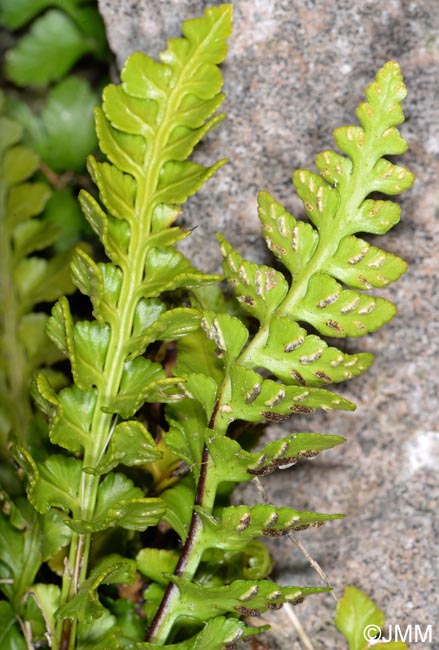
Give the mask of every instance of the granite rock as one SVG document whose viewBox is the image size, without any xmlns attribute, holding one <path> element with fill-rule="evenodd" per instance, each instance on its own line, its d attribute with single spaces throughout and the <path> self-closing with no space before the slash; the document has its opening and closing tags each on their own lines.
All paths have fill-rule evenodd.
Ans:
<svg viewBox="0 0 439 650">
<path fill-rule="evenodd" d="M 374 352 L 378 356 L 371 370 L 338 391 L 358 404 L 356 413 L 318 414 L 290 421 L 289 431 L 311 430 L 346 434 L 346 444 L 317 458 L 263 480 L 265 488 L 272 501 L 300 509 L 346 513 L 346 519 L 299 535 L 302 542 L 321 565 L 339 597 L 344 584 L 354 584 L 365 590 L 386 612 L 388 622 L 405 630 L 409 625 L 433 626 L 433 640 L 418 647 L 439 649 L 438 522 L 435 512 L 439 496 L 437 475 L 439 444 L 438 419 L 438 292 L 435 285 L 438 274 L 438 102 L 439 6 L 436 0 L 347 1 L 299 0 L 238 0 L 234 3 L 235 23 L 228 60 L 223 66 L 228 120 L 207 138 L 196 158 L 207 163 L 226 156 L 231 161 L 184 207 L 184 224 L 198 227 L 188 240 L 189 253 L 204 270 L 217 271 L 221 260 L 212 233 L 221 230 L 246 257 L 259 260 L 266 256 L 256 215 L 257 190 L 267 189 L 295 215 L 304 214 L 289 179 L 297 167 L 311 167 L 314 154 L 332 145 L 332 129 L 354 121 L 354 111 L 374 73 L 389 58 L 399 61 L 410 93 L 404 105 L 407 120 L 402 129 L 411 150 L 398 160 L 417 174 L 415 187 L 401 198 L 403 222 L 379 241 L 379 245 L 406 258 L 410 269 L 397 285 L 379 293 L 395 301 L 400 311 L 394 321 L 372 336 L 348 342 L 348 349 Z M 140 2 L 132 0 L 98 0 L 119 66 L 132 51 L 141 50 L 155 56 L 165 47 L 165 38 L 179 35 L 181 21 L 201 14 L 207 3 L 195 0 Z M 315 650 L 338 650 L 346 645 L 331 624 L 335 603 L 330 596 L 311 598 L 295 611 Z M 282 583 L 321 584 L 301 552 L 286 539 L 270 544 L 276 560 L 277 579 Z M 285 610 L 271 614 L 272 632 L 245 644 L 242 648 L 305 648 Z M 256 488 L 251 484 L 237 494 L 237 500 L 257 501 Z"/>
</svg>

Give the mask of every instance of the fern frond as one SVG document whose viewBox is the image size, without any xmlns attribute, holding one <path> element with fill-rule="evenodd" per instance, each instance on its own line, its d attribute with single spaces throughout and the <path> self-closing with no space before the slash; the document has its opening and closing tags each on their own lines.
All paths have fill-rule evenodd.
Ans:
<svg viewBox="0 0 439 650">
<path fill-rule="evenodd" d="M 254 335 L 238 317 L 206 309 L 201 320 L 201 330 L 179 339 L 177 370 L 185 380 L 186 400 L 166 410 L 170 428 L 165 437 L 167 448 L 191 468 L 192 473 L 162 493 L 167 509 L 165 519 L 185 544 L 166 591 L 163 584 L 152 586 L 149 613 L 156 611 L 149 633 L 150 648 L 159 641 L 163 646 L 173 626 L 179 629 L 178 617 L 193 611 L 194 603 L 206 619 L 224 613 L 255 614 L 271 606 L 263 596 L 262 582 L 236 581 L 217 587 L 200 586 L 203 554 L 219 547 L 227 555 L 242 551 L 259 535 L 277 536 L 339 517 L 265 505 L 222 507 L 229 486 L 291 465 L 342 442 L 342 438 L 308 433 L 289 435 L 257 452 L 248 451 L 230 427 L 233 422 L 282 421 L 293 413 L 311 413 L 315 408 L 352 410 L 355 405 L 320 386 L 343 381 L 364 372 L 372 362 L 372 354 L 346 354 L 320 337 L 360 336 L 376 330 L 394 316 L 395 307 L 387 300 L 357 291 L 382 287 L 397 279 L 407 268 L 402 260 L 354 236 L 358 232 L 384 233 L 399 220 L 399 208 L 391 202 L 368 198 L 373 191 L 397 194 L 413 184 L 413 174 L 387 161 L 383 156 L 403 152 L 407 146 L 395 127 L 403 118 L 399 102 L 406 96 L 398 65 L 390 61 L 377 75 L 376 81 L 367 90 L 368 102 L 359 106 L 358 115 L 363 127 L 348 127 L 335 131 L 336 142 L 347 157 L 328 151 L 316 157 L 321 176 L 301 169 L 294 174 L 294 183 L 311 224 L 297 220 L 267 193 L 259 194 L 259 215 L 268 247 L 287 269 L 288 273 L 244 260 L 222 236 L 218 236 L 224 258 L 223 271 L 243 310 L 260 324 Z M 283 589 L 268 582 L 279 597 L 283 603 Z M 228 596 L 236 591 L 243 602 L 242 606 Z"/>
<path fill-rule="evenodd" d="M 87 575 L 91 535 L 115 527 L 136 532 L 158 523 L 164 514 L 164 500 L 148 495 L 123 474 L 110 471 L 119 465 L 136 466 L 159 461 L 163 454 L 136 415 L 145 402 L 173 402 L 188 398 L 179 376 L 170 376 L 147 347 L 159 340 L 175 340 L 200 328 L 201 313 L 191 307 L 168 308 L 164 294 L 215 282 L 219 276 L 199 272 L 174 246 L 189 233 L 173 225 L 185 200 L 197 191 L 225 161 L 206 167 L 186 159 L 206 132 L 218 124 L 222 116 L 210 117 L 223 100 L 222 79 L 218 66 L 226 55 L 226 40 L 230 32 L 231 7 L 208 8 L 204 17 L 184 24 L 184 38 L 172 40 L 158 62 L 141 53 L 130 56 L 122 72 L 122 85 L 106 87 L 102 109 L 96 109 L 96 127 L 100 148 L 108 159 L 102 163 L 90 156 L 88 169 L 99 190 L 99 201 L 83 190 L 79 197 L 86 218 L 103 243 L 109 262 L 96 263 L 85 250 L 77 250 L 71 263 L 72 279 L 81 292 L 90 298 L 95 320 L 74 321 L 67 298 L 62 297 L 53 309 L 46 332 L 70 362 L 74 385 L 56 393 L 45 376 L 38 374 L 34 381 L 34 398 L 50 419 L 49 440 L 76 457 L 54 453 L 42 463 L 18 445 L 13 454 L 28 476 L 28 496 L 39 513 L 50 513 L 53 508 L 62 509 L 73 533 L 68 569 L 65 573 L 57 617 L 61 619 L 75 617 L 83 626 L 93 618 L 106 616 L 95 592 L 102 579 Z M 69 638 L 71 647 L 82 628 L 61 621 L 57 626 L 57 638 Z"/>
<path fill-rule="evenodd" d="M 209 588 L 184 582 L 184 580 L 177 578 L 172 578 L 173 583 L 177 585 L 181 595 L 180 606 L 180 611 L 177 610 L 176 615 L 184 615 L 189 607 L 193 608 L 193 618 L 201 622 L 227 612 L 247 616 L 257 616 L 268 609 L 280 607 L 287 602 L 296 604 L 311 594 L 327 592 L 328 588 L 317 588 L 281 587 L 270 581 L 236 581 L 229 585 Z"/>
</svg>

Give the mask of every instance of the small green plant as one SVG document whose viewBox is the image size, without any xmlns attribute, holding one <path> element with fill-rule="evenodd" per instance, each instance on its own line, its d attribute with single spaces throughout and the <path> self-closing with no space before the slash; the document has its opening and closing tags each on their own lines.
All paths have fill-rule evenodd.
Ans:
<svg viewBox="0 0 439 650">
<path fill-rule="evenodd" d="M 280 536 L 338 519 L 343 515 L 301 512 L 289 507 L 231 505 L 230 496 L 237 484 L 283 469 L 343 442 L 339 436 L 309 432 L 292 433 L 255 450 L 264 425 L 318 409 L 353 410 L 355 405 L 324 387 L 357 376 L 370 367 L 372 354 L 347 354 L 322 338 L 357 337 L 376 330 L 395 316 L 393 303 L 366 293 L 396 280 L 406 269 L 404 261 L 356 236 L 357 232 L 383 234 L 398 222 L 400 209 L 393 201 L 372 197 L 372 193 L 397 194 L 411 186 L 414 175 L 384 157 L 403 153 L 408 146 L 396 128 L 404 119 L 400 103 L 406 94 L 398 64 L 390 61 L 379 71 L 356 112 L 361 124 L 335 130 L 335 140 L 342 154 L 327 150 L 316 157 L 317 174 L 306 170 L 295 171 L 293 181 L 309 221 L 297 220 L 266 192 L 259 195 L 259 214 L 265 240 L 283 271 L 244 260 L 221 235 L 224 274 L 237 300 L 224 299 L 213 286 L 221 277 L 200 272 L 175 246 L 190 233 L 175 224 L 182 204 L 210 178 L 225 161 L 207 167 L 188 160 L 196 144 L 225 117 L 216 113 L 224 98 L 219 64 L 224 60 L 231 31 L 232 6 L 208 7 L 203 17 L 183 23 L 183 38 L 172 39 L 158 61 L 139 53 L 130 56 L 122 71 L 120 86 L 110 85 L 104 90 L 102 108 L 96 108 L 96 131 L 105 162 L 89 157 L 88 168 L 99 192 L 99 201 L 84 189 L 79 196 L 85 216 L 104 247 L 106 259 L 97 263 L 83 248 L 76 251 L 71 264 L 72 281 L 91 302 L 90 320 L 75 319 L 65 296 L 55 304 L 45 331 L 70 363 L 73 384 L 57 391 L 46 372 L 38 372 L 33 383 L 34 399 L 49 420 L 49 440 L 35 449 L 24 437 L 15 437 L 12 453 L 26 480 L 28 501 L 2 497 L 5 507 L 0 522 L 5 545 L 0 554 L 3 621 L 15 619 L 6 629 L 16 648 L 49 647 L 55 650 L 144 650 L 167 647 L 177 650 L 220 650 L 255 632 L 243 619 L 328 589 L 320 587 L 279 586 L 268 579 L 272 562 L 259 537 Z M 26 574 L 23 568 L 30 538 L 37 558 Z"/>
<path fill-rule="evenodd" d="M 344 591 L 343 595 L 338 604 L 335 619 L 335 625 L 349 643 L 349 650 L 366 650 L 372 646 L 375 650 L 407 650 L 408 646 L 404 642 L 394 641 L 378 642 L 385 622 L 385 615 L 365 593 L 353 586 L 347 586 Z M 368 642 L 373 641 L 373 646 Z"/>
</svg>

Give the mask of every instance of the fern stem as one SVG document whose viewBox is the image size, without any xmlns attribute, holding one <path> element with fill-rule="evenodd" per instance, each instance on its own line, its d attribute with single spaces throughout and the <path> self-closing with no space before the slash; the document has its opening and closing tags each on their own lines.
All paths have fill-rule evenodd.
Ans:
<svg viewBox="0 0 439 650">
<path fill-rule="evenodd" d="M 168 585 L 162 600 L 146 635 L 146 641 L 164 645 L 174 622 L 174 609 L 179 597 L 178 587 L 170 581 Z M 193 510 L 188 533 L 173 575 L 180 577 L 184 575 L 187 579 L 192 580 L 201 559 L 201 555 L 197 547 L 202 530 L 201 520 L 197 512 Z M 210 461 L 209 450 L 204 446 L 201 462 L 200 471 L 195 499 L 194 506 L 201 506 L 210 513 L 213 508 L 215 497 L 215 492 L 208 483 L 208 473 Z M 218 411 L 219 399 L 215 405 L 209 425 L 209 429 L 215 427 L 215 418 Z"/>
<path fill-rule="evenodd" d="M 179 597 L 178 587 L 171 581 L 168 585 L 162 600 L 146 635 L 146 641 L 153 642 L 159 645 L 165 644 L 174 622 L 175 616 L 175 610 Z M 192 579 L 198 567 L 201 557 L 197 547 L 202 530 L 200 516 L 193 510 L 189 531 L 176 568 L 174 572 L 175 576 L 180 577 L 184 574 L 188 581 Z"/>
<path fill-rule="evenodd" d="M 188 533 L 174 573 L 175 576 L 180 577 L 184 575 L 187 579 L 192 580 L 201 559 L 201 555 L 197 547 L 202 530 L 201 520 L 197 512 L 193 511 Z M 179 597 L 178 589 L 175 584 L 169 583 L 164 596 L 148 631 L 146 640 L 158 643 L 165 643 L 174 621 L 174 614 L 173 609 Z M 215 497 L 215 490 L 209 489 L 208 480 L 208 472 L 210 456 L 206 445 L 203 450 L 199 477 L 194 506 L 202 506 L 205 510 L 212 511 Z M 206 503 L 206 495 L 210 496 L 209 503 Z M 214 414 L 218 411 L 214 409 Z"/>
</svg>

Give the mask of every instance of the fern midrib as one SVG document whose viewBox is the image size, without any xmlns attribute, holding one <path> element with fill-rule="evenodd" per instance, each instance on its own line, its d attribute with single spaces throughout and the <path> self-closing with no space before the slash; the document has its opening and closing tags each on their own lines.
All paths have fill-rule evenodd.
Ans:
<svg viewBox="0 0 439 650">
<path fill-rule="evenodd" d="M 121 289 L 118 301 L 118 312 L 120 316 L 117 323 L 113 323 L 101 380 L 98 390 L 96 403 L 91 428 L 91 434 L 94 444 L 88 446 L 84 455 L 79 497 L 80 503 L 80 518 L 87 521 L 91 520 L 94 514 L 101 475 L 83 469 L 95 469 L 110 441 L 110 433 L 113 416 L 101 410 L 109 398 L 117 396 L 126 358 L 125 347 L 130 338 L 137 303 L 136 291 L 143 278 L 142 254 L 143 236 L 142 222 L 132 221 L 129 247 L 128 263 L 124 266 Z M 81 534 L 73 533 L 69 557 L 69 566 L 72 574 L 67 576 L 63 584 L 61 604 L 65 603 L 77 593 L 80 584 L 86 579 L 91 540 L 91 534 Z M 69 639 L 67 648 L 73 650 L 75 643 L 75 633 L 76 623 L 68 632 Z"/>
<path fill-rule="evenodd" d="M 135 216 L 131 224 L 131 234 L 128 255 L 129 262 L 123 270 L 123 279 L 118 304 L 122 306 L 120 313 L 119 328 L 112 328 L 109 345 L 104 367 L 102 384 L 105 388 L 105 396 L 117 396 L 126 358 L 126 346 L 130 339 L 134 321 L 135 310 L 138 302 L 138 289 L 142 284 L 145 259 L 148 249 L 147 240 L 151 233 L 153 211 L 156 206 L 154 200 L 157 190 L 160 172 L 164 163 L 160 151 L 165 149 L 171 132 L 174 126 L 170 117 L 176 113 L 181 99 L 181 79 L 191 75 L 192 69 L 198 67 L 190 59 L 181 69 L 169 96 L 165 109 L 159 118 L 160 122 L 150 153 L 145 155 L 143 167 L 144 176 L 136 197 L 135 206 Z M 97 432 L 97 442 L 89 459 L 84 456 L 84 466 L 93 468 L 102 454 L 102 445 L 108 442 L 108 432 L 111 425 L 112 416 L 101 412 L 102 403 L 101 398 L 103 391 L 99 391 L 92 428 Z M 195 58 L 200 45 L 192 54 Z M 135 227 L 138 232 L 132 232 Z"/>
</svg>

